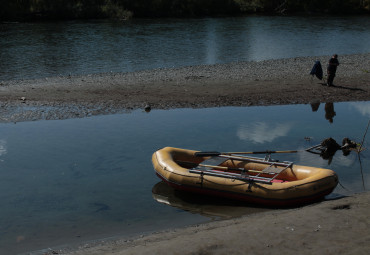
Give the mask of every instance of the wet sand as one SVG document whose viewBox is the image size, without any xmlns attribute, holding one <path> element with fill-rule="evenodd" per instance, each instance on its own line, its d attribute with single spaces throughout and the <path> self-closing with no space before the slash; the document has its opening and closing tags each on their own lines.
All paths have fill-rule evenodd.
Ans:
<svg viewBox="0 0 370 255">
<path fill-rule="evenodd" d="M 293 58 L 255 62 L 247 62 L 215 65 L 153 70 L 131 73 L 116 73 L 46 78 L 37 80 L 0 81 L 0 122 L 10 122 L 49 119 L 62 119 L 123 112 L 138 109 L 200 108 L 205 107 L 304 104 L 319 102 L 370 101 L 370 53 L 355 55 L 339 56 L 340 65 L 338 69 L 334 87 L 327 87 L 324 82 L 310 76 L 309 73 L 315 60 L 320 60 L 324 67 L 330 56 Z M 294 209 L 260 213 L 230 220 L 221 221 L 180 229 L 174 229 L 132 239 L 122 239 L 114 241 L 99 241 L 83 245 L 77 249 L 50 250 L 50 254 L 218 254 L 370 254 L 370 193 L 363 193 L 349 197 Z"/>
</svg>

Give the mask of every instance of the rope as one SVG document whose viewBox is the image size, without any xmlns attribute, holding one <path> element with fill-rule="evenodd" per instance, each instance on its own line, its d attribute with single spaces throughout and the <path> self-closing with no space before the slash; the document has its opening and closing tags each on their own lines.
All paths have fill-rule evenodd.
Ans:
<svg viewBox="0 0 370 255">
<path fill-rule="evenodd" d="M 369 119 L 367 127 L 365 132 L 361 143 L 358 151 L 361 151 L 361 149 L 363 145 L 367 132 L 369 127 L 370 121 Z"/>
<path fill-rule="evenodd" d="M 349 192 L 351 192 L 351 191 L 343 186 L 339 180 L 338 178 L 338 184 L 345 190 Z"/>
</svg>

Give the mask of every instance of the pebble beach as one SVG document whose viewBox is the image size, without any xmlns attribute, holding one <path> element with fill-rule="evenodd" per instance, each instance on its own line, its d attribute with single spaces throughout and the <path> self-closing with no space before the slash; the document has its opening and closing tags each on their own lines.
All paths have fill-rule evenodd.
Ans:
<svg viewBox="0 0 370 255">
<path fill-rule="evenodd" d="M 335 87 L 325 87 L 325 81 L 309 75 L 310 71 L 316 60 L 321 61 L 324 70 L 330 56 L 301 57 L 253 62 L 244 62 L 212 65 L 192 66 L 170 69 L 159 69 L 128 73 L 108 73 L 79 76 L 62 76 L 31 80 L 22 80 L 0 81 L 0 122 L 11 122 L 47 119 L 63 119 L 125 112 L 140 109 L 202 108 L 207 107 L 236 106 L 280 105 L 287 104 L 307 104 L 313 102 L 367 101 L 370 97 L 370 93 L 368 89 L 370 72 L 370 53 L 354 55 L 339 55 L 340 64 L 334 83 Z"/>
</svg>

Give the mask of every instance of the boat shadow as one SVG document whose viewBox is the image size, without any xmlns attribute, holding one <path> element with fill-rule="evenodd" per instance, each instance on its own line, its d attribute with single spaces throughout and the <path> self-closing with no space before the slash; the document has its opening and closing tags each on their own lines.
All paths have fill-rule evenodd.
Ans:
<svg viewBox="0 0 370 255">
<path fill-rule="evenodd" d="M 164 204 L 187 211 L 191 213 L 198 214 L 208 217 L 214 220 L 232 218 L 267 211 L 274 209 L 266 207 L 261 207 L 257 205 L 251 205 L 244 202 L 217 197 L 200 194 L 196 194 L 188 192 L 176 190 L 162 181 L 161 181 L 153 186 L 152 191 L 153 199 L 160 203 Z"/>
<path fill-rule="evenodd" d="M 199 214 L 210 218 L 213 220 L 226 219 L 244 216 L 257 213 L 274 210 L 283 210 L 301 207 L 308 204 L 295 205 L 297 206 L 280 207 L 262 206 L 241 201 L 207 195 L 176 190 L 162 181 L 160 181 L 152 187 L 152 195 L 153 199 L 160 203 L 164 204 L 195 214 Z M 341 197 L 337 197 L 334 199 L 338 199 Z M 321 200 L 316 202 L 323 201 Z"/>
</svg>

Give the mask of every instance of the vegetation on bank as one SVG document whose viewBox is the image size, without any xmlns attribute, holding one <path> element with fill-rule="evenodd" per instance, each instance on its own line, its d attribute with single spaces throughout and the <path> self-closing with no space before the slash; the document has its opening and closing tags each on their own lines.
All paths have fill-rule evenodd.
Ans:
<svg viewBox="0 0 370 255">
<path fill-rule="evenodd" d="M 41 20 L 64 19 L 80 19 L 105 18 L 128 19 L 134 17 L 140 18 L 147 17 L 194 17 L 227 15 L 239 15 L 251 13 L 272 14 L 318 13 L 337 14 L 353 14 L 370 13 L 370 0 L 328 0 L 324 1 L 320 0 L 0 0 L 0 21 L 23 20 Z"/>
</svg>

